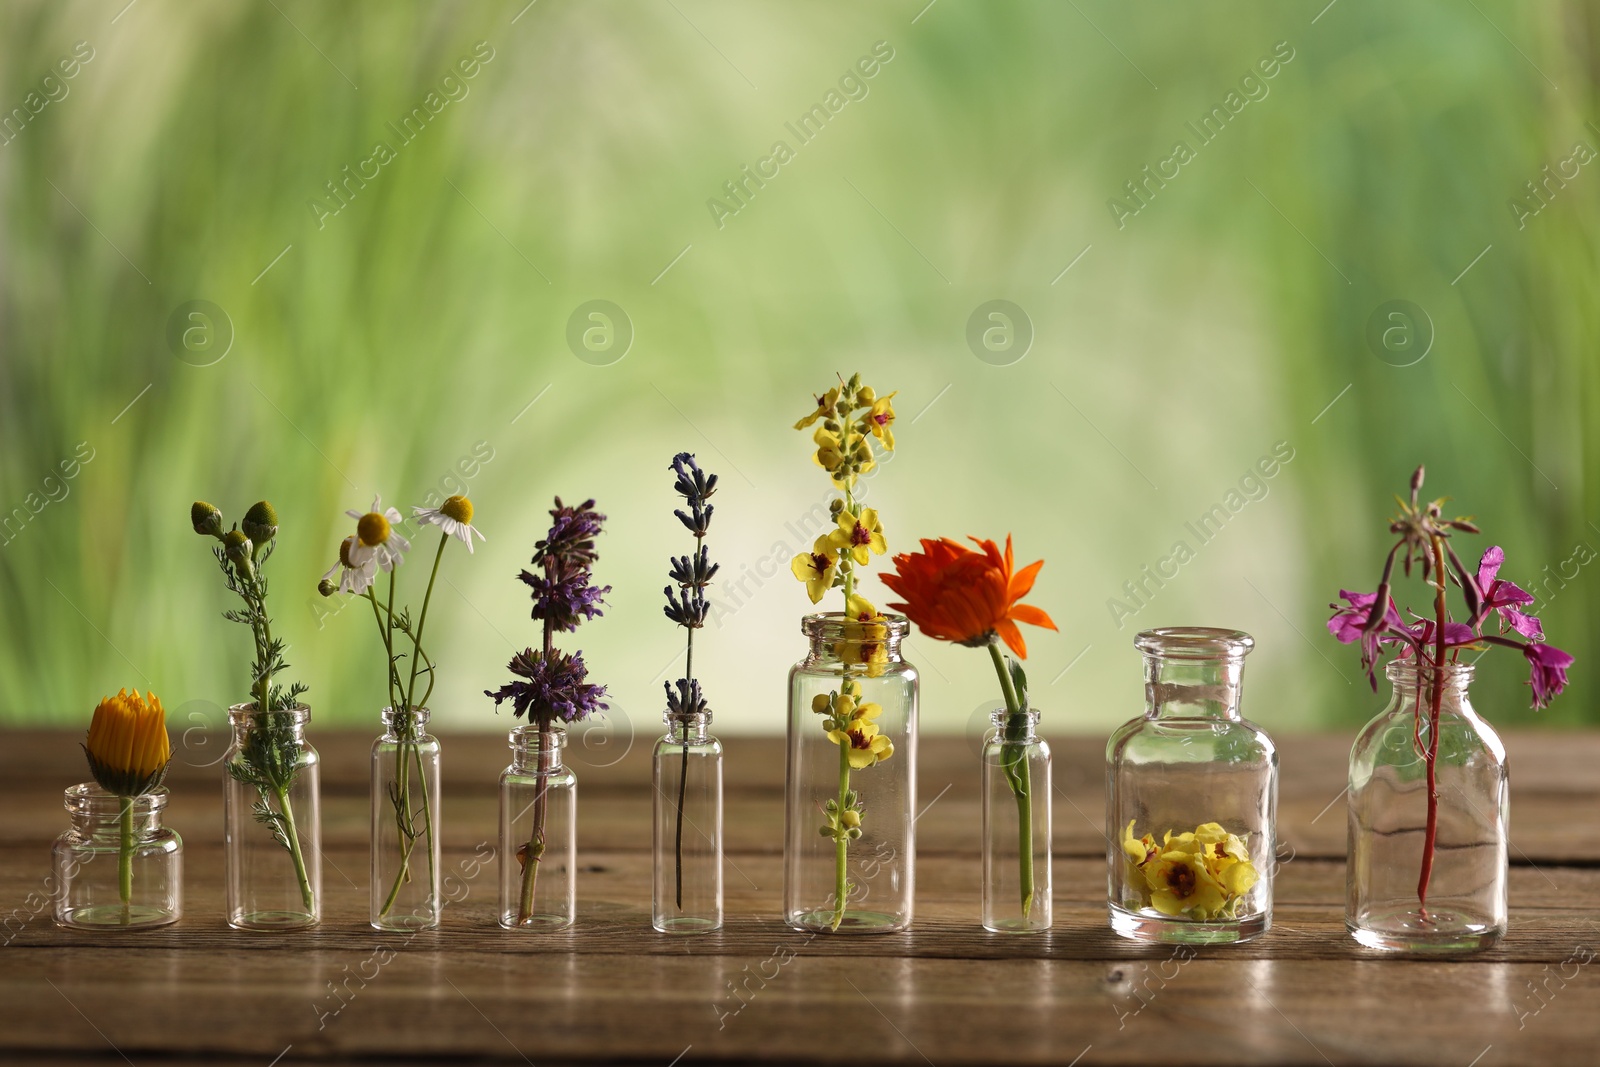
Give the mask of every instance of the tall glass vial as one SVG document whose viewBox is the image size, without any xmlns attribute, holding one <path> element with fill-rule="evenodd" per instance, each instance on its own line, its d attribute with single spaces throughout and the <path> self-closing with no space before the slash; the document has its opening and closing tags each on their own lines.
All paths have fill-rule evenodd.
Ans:
<svg viewBox="0 0 1600 1067">
<path fill-rule="evenodd" d="M 1447 665 L 1439 675 L 1410 661 L 1389 663 L 1386 673 L 1393 687 L 1388 706 L 1361 731 L 1351 751 L 1348 785 L 1347 927 L 1358 942 L 1374 949 L 1464 951 L 1493 945 L 1507 930 L 1508 762 L 1504 746 L 1492 728 L 1474 710 L 1467 694 L 1474 668 L 1467 664 Z M 1428 837 L 1428 775 L 1425 754 L 1435 743 L 1432 716 L 1436 682 L 1439 707 L 1435 764 L 1436 824 L 1425 903 L 1419 892 Z"/>
<path fill-rule="evenodd" d="M 440 746 L 437 738 L 426 733 L 429 710 L 421 707 L 404 713 L 388 707 L 381 712 L 385 731 L 375 742 L 371 752 L 371 823 L 369 901 L 370 925 L 383 930 L 427 929 L 438 926 L 442 903 L 440 891 Z"/>
<path fill-rule="evenodd" d="M 661 932 L 692 933 L 719 930 L 723 924 L 723 869 L 722 748 L 719 741 L 708 733 L 709 713 L 675 716 L 669 712 L 663 717 L 669 731 L 655 746 L 653 768 L 654 798 L 653 843 L 653 927 Z"/>
<path fill-rule="evenodd" d="M 225 780 L 224 806 L 225 824 L 226 911 L 228 924 L 239 929 L 293 929 L 317 924 L 321 913 L 320 760 L 303 733 L 312 711 L 303 704 L 287 710 L 258 712 L 254 703 L 230 707 L 232 742 L 224 760 Z"/>
<path fill-rule="evenodd" d="M 1051 754 L 1048 744 L 1036 733 L 1040 714 L 1034 709 L 1013 716 L 1003 708 L 992 712 L 992 728 L 985 741 L 982 766 L 982 825 L 983 847 L 982 926 L 994 932 L 1031 932 L 1049 929 L 1052 922 L 1051 827 Z"/>
<path fill-rule="evenodd" d="M 509 929 L 552 930 L 568 927 L 575 919 L 576 832 L 576 778 L 562 760 L 567 735 L 561 724 L 531 724 L 512 731 L 509 736 L 513 761 L 500 778 L 500 925 Z"/>
<path fill-rule="evenodd" d="M 1278 762 L 1275 745 L 1264 730 L 1239 715 L 1243 662 L 1255 641 L 1241 631 L 1198 627 L 1173 627 L 1140 632 L 1134 643 L 1145 659 L 1146 712 L 1113 733 L 1106 749 L 1109 919 L 1115 933 L 1134 940 L 1179 943 L 1229 943 L 1255 938 L 1270 928 L 1274 868 Z"/>
<path fill-rule="evenodd" d="M 895 614 L 873 622 L 848 621 L 840 612 L 806 616 L 801 627 L 809 641 L 809 653 L 790 670 L 787 748 L 784 918 L 793 929 L 818 932 L 885 933 L 908 929 L 913 913 L 918 674 L 899 651 L 909 620 Z"/>
<path fill-rule="evenodd" d="M 178 834 L 162 825 L 162 813 L 169 797 L 166 788 L 159 788 L 141 796 L 124 798 L 106 792 L 93 782 L 66 789 L 64 804 L 72 826 L 53 843 L 54 920 L 62 926 L 136 929 L 173 923 L 182 916 L 182 841 Z"/>
</svg>

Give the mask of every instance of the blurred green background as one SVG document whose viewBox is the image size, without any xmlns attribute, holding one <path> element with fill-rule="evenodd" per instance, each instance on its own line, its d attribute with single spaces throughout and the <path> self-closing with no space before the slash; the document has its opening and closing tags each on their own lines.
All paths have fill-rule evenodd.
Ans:
<svg viewBox="0 0 1600 1067">
<path fill-rule="evenodd" d="M 271 571 L 276 621 L 320 723 L 377 726 L 383 663 L 370 612 L 315 595 L 353 509 L 469 490 L 488 544 L 447 553 L 430 628 L 440 672 L 435 722 L 452 729 L 507 729 L 481 691 L 501 684 L 511 651 L 536 639 L 518 572 L 544 529 L 552 496 L 595 498 L 610 518 L 598 568 L 612 607 L 573 640 L 618 703 L 612 725 L 653 734 L 682 641 L 659 611 L 667 557 L 689 543 L 672 516 L 670 455 L 688 449 L 723 478 L 710 545 L 725 579 L 697 658 L 722 732 L 777 732 L 807 599 L 787 570 L 829 488 L 793 423 L 840 371 L 897 394 L 899 451 L 869 484 L 895 551 L 924 536 L 1015 533 L 1020 558 L 1048 560 L 1033 597 L 1062 629 L 1028 634 L 1035 699 L 1054 731 L 1105 732 L 1143 707 L 1136 629 L 1169 624 L 1233 625 L 1255 634 L 1244 709 L 1271 729 L 1352 728 L 1382 705 L 1322 625 L 1339 587 L 1374 587 L 1392 501 L 1415 465 L 1490 532 L 1462 548 L 1507 547 L 1506 575 L 1540 593 L 1550 639 L 1580 656 L 1568 694 L 1534 715 L 1519 657 L 1503 650 L 1485 661 L 1474 696 L 1492 722 L 1568 726 L 1596 722 L 1600 549 L 1597 277 L 1600 17 L 1591 3 L 1275 3 L 1139 6 L 1075 2 L 752 3 L 747 0 L 550 0 L 447 4 L 11 2 L 0 13 L 0 508 L 0 722 L 82 724 L 99 695 L 133 684 L 162 694 L 180 731 L 244 696 L 250 647 L 187 508 L 204 497 L 235 520 L 261 496 L 276 502 L 283 526 Z M 985 656 L 914 638 L 929 731 L 963 731 L 997 694 Z M 419 603 L 433 538 L 402 572 L 401 599 Z M 1159 589 L 1145 577 L 1183 538 L 1195 552 Z M 1219 503 L 1229 521 L 1204 545 L 1186 527 Z M 1277 448 L 1271 479 L 1249 476 Z"/>
</svg>

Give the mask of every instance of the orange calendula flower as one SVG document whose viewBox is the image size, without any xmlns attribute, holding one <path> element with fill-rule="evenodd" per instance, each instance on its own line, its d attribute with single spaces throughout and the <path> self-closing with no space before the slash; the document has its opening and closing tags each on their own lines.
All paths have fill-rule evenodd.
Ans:
<svg viewBox="0 0 1600 1067">
<path fill-rule="evenodd" d="M 141 795 L 159 786 L 172 755 L 161 701 L 152 692 L 143 697 L 136 691 L 121 690 L 116 696 L 103 699 L 96 708 L 84 746 L 91 772 L 96 780 L 107 792 L 124 797 Z"/>
<path fill-rule="evenodd" d="M 1020 659 L 1026 657 L 1026 644 L 1016 623 L 1021 622 L 1054 630 L 1058 628 L 1045 610 L 1017 602 L 1031 591 L 1042 560 L 1015 572 L 1011 537 L 1009 533 L 1003 555 L 994 541 L 969 538 L 983 550 L 977 553 L 950 539 L 921 539 L 922 551 L 894 556 L 895 572 L 882 577 L 882 581 L 904 600 L 887 606 L 908 616 L 927 637 L 974 646 L 990 645 L 998 635 Z"/>
</svg>

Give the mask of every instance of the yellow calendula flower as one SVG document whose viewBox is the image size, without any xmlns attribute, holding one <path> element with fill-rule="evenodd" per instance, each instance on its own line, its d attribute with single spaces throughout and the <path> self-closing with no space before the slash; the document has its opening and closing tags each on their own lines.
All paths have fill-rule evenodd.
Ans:
<svg viewBox="0 0 1600 1067">
<path fill-rule="evenodd" d="M 149 792 L 160 785 L 172 755 L 161 702 L 152 692 L 143 697 L 136 690 L 131 693 L 123 689 L 116 696 L 103 699 L 96 708 L 83 746 L 93 778 L 109 793 L 124 797 L 136 796 Z"/>
<path fill-rule="evenodd" d="M 870 403 L 872 407 L 861 417 L 860 424 L 863 430 L 879 438 L 886 449 L 891 451 L 895 448 L 892 427 L 895 420 L 895 415 L 891 401 L 898 392 L 882 397 L 869 397 L 870 390 L 864 388 L 861 392 L 861 399 Z"/>
<path fill-rule="evenodd" d="M 828 417 L 832 414 L 839 398 L 840 390 L 837 386 L 832 388 L 822 395 L 816 397 L 816 407 L 807 415 L 794 424 L 794 429 L 799 430 L 809 427 L 819 419 Z"/>
<path fill-rule="evenodd" d="M 841 728 L 837 728 L 828 732 L 827 736 L 833 743 L 849 747 L 848 762 L 853 769 L 863 769 L 890 758 L 894 751 L 894 746 L 887 736 L 883 735 L 875 723 L 865 718 L 854 718 Z"/>
<path fill-rule="evenodd" d="M 827 546 L 827 534 L 815 540 L 812 552 L 798 554 L 791 560 L 791 570 L 795 577 L 806 584 L 809 598 L 813 604 L 820 602 L 833 583 L 837 569 L 838 559 Z"/>
<path fill-rule="evenodd" d="M 841 554 L 848 553 L 857 565 L 864 565 L 869 562 L 871 553 L 883 554 L 888 547 L 877 512 L 872 508 L 863 508 L 859 516 L 852 515 L 848 510 L 841 510 L 837 520 L 838 528 L 826 535 L 826 543 L 830 549 Z"/>
<path fill-rule="evenodd" d="M 1190 914 L 1201 920 L 1218 914 L 1227 902 L 1228 895 L 1220 883 L 1206 870 L 1203 860 L 1196 854 L 1183 851 L 1171 851 L 1162 853 L 1144 867 L 1144 875 L 1151 894 L 1151 905 L 1163 914 L 1171 916 Z"/>
</svg>

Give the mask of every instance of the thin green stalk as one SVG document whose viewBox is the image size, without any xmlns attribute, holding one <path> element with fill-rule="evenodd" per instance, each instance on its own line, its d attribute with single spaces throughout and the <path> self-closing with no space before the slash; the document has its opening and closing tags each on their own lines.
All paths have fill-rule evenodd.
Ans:
<svg viewBox="0 0 1600 1067">
<path fill-rule="evenodd" d="M 276 791 L 279 802 L 280 811 L 285 821 L 285 833 L 288 843 L 304 905 L 308 914 L 315 914 L 315 901 L 299 839 L 292 807 L 287 788 L 280 788 Z"/>
<path fill-rule="evenodd" d="M 1031 773 L 1027 758 L 1027 745 L 1012 740 L 1025 729 L 1024 712 L 998 644 L 992 640 L 988 646 L 1002 689 L 1007 709 L 1007 723 L 1001 734 L 1001 762 L 1003 772 L 1012 789 L 1017 804 L 1019 855 L 1019 887 L 1023 919 L 1027 918 L 1031 911 L 1035 887 L 1032 829 L 1032 814 Z"/>
<path fill-rule="evenodd" d="M 120 818 L 121 837 L 119 853 L 119 889 L 123 915 L 123 923 L 127 924 L 131 918 L 132 874 L 132 857 L 134 844 L 133 797 L 121 797 Z"/>
<path fill-rule="evenodd" d="M 847 872 L 847 862 L 848 840 L 842 831 L 842 821 L 840 827 L 841 831 L 836 839 L 836 909 L 829 931 L 837 931 L 845 914 L 848 893 Z M 839 744 L 840 758 L 838 809 L 841 814 L 846 810 L 846 803 L 850 787 L 849 742 Z"/>
<path fill-rule="evenodd" d="M 441 533 L 440 539 L 421 610 L 413 638 L 414 649 L 420 651 L 433 590 L 438 575 L 444 549 L 449 538 L 449 534 Z M 421 665 L 420 656 L 414 655 L 411 673 L 406 693 L 407 708 L 415 706 L 413 702 L 417 677 Z"/>
</svg>

